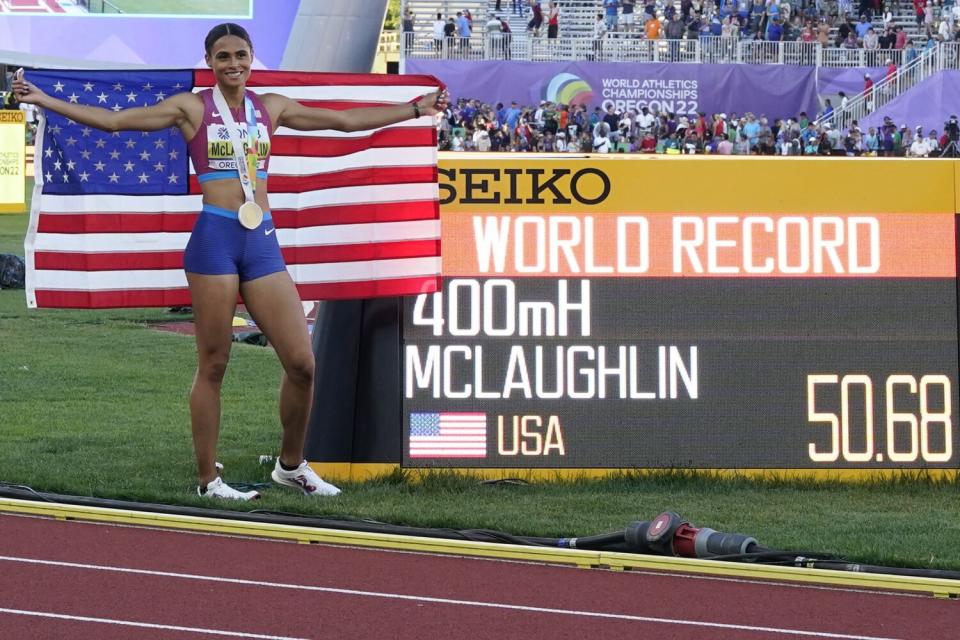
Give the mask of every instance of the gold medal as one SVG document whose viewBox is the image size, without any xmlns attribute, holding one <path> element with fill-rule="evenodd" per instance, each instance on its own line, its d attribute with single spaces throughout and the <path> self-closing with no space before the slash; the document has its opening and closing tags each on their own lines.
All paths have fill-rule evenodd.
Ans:
<svg viewBox="0 0 960 640">
<path fill-rule="evenodd" d="M 238 219 L 241 225 L 246 228 L 252 230 L 259 227 L 263 219 L 263 212 L 260 206 L 255 201 L 247 201 L 238 209 Z"/>
</svg>

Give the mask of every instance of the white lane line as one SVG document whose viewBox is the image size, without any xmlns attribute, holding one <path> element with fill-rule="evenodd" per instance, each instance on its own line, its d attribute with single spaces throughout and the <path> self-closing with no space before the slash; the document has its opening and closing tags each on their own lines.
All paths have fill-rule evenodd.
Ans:
<svg viewBox="0 0 960 640">
<path fill-rule="evenodd" d="M 0 613 L 75 621 L 135 627 L 140 628 L 178 631 L 202 634 L 262 640 L 309 640 L 302 638 L 295 638 L 287 636 L 278 636 L 220 630 L 214 629 L 179 626 L 103 618 L 62 614 L 40 611 L 33 611 L 4 608 L 0 608 Z"/>
<path fill-rule="evenodd" d="M 100 565 L 4 556 L 0 555 L 0 561 L 142 575 L 263 587 L 309 591 L 406 601 L 410 601 L 551 614 L 654 623 L 768 633 L 845 640 L 898 640 L 888 637 L 843 634 L 826 632 L 712 622 L 576 610 L 561 609 L 478 601 L 348 589 L 241 579 Z"/>
</svg>

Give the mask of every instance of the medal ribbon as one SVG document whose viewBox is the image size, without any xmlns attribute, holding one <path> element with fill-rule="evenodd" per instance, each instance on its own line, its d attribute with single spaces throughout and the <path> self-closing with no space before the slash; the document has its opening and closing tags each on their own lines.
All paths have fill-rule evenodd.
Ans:
<svg viewBox="0 0 960 640">
<path fill-rule="evenodd" d="M 258 162 L 258 130 L 256 116 L 252 101 L 248 96 L 244 98 L 247 124 L 247 142 L 242 142 L 236 123 L 219 86 L 214 86 L 213 91 L 213 101 L 219 112 L 224 124 L 227 128 L 240 181 L 246 201 L 253 201 L 256 187 L 256 173 Z"/>
</svg>

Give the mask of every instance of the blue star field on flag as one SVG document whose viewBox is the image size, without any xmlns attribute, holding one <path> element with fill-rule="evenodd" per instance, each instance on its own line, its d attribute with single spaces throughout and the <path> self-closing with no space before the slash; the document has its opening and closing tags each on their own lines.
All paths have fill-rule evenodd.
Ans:
<svg viewBox="0 0 960 640">
<path fill-rule="evenodd" d="M 179 129 L 173 127 L 151 132 L 131 131 L 108 132 L 77 123 L 61 115 L 46 111 L 47 124 L 42 137 L 42 148 L 37 150 L 43 182 L 43 194 L 60 194 L 183 195 L 189 190 L 189 161 L 186 144 Z M 26 78 L 48 94 L 71 103 L 95 106 L 117 111 L 134 107 L 152 106 L 177 93 L 192 90 L 193 71 L 38 71 L 28 73 Z"/>
<path fill-rule="evenodd" d="M 410 435 L 415 436 L 436 436 L 440 434 L 440 413 L 410 413 Z"/>
</svg>

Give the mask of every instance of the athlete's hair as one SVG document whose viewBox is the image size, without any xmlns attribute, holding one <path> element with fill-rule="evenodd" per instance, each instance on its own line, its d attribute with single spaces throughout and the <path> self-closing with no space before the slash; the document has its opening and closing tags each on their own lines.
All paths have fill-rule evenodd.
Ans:
<svg viewBox="0 0 960 640">
<path fill-rule="evenodd" d="M 234 23 L 222 23 L 211 29 L 205 39 L 205 51 L 209 56 L 216 41 L 225 36 L 231 35 L 236 36 L 244 40 L 250 46 L 251 52 L 253 48 L 252 40 L 246 30 L 242 27 Z"/>
</svg>

